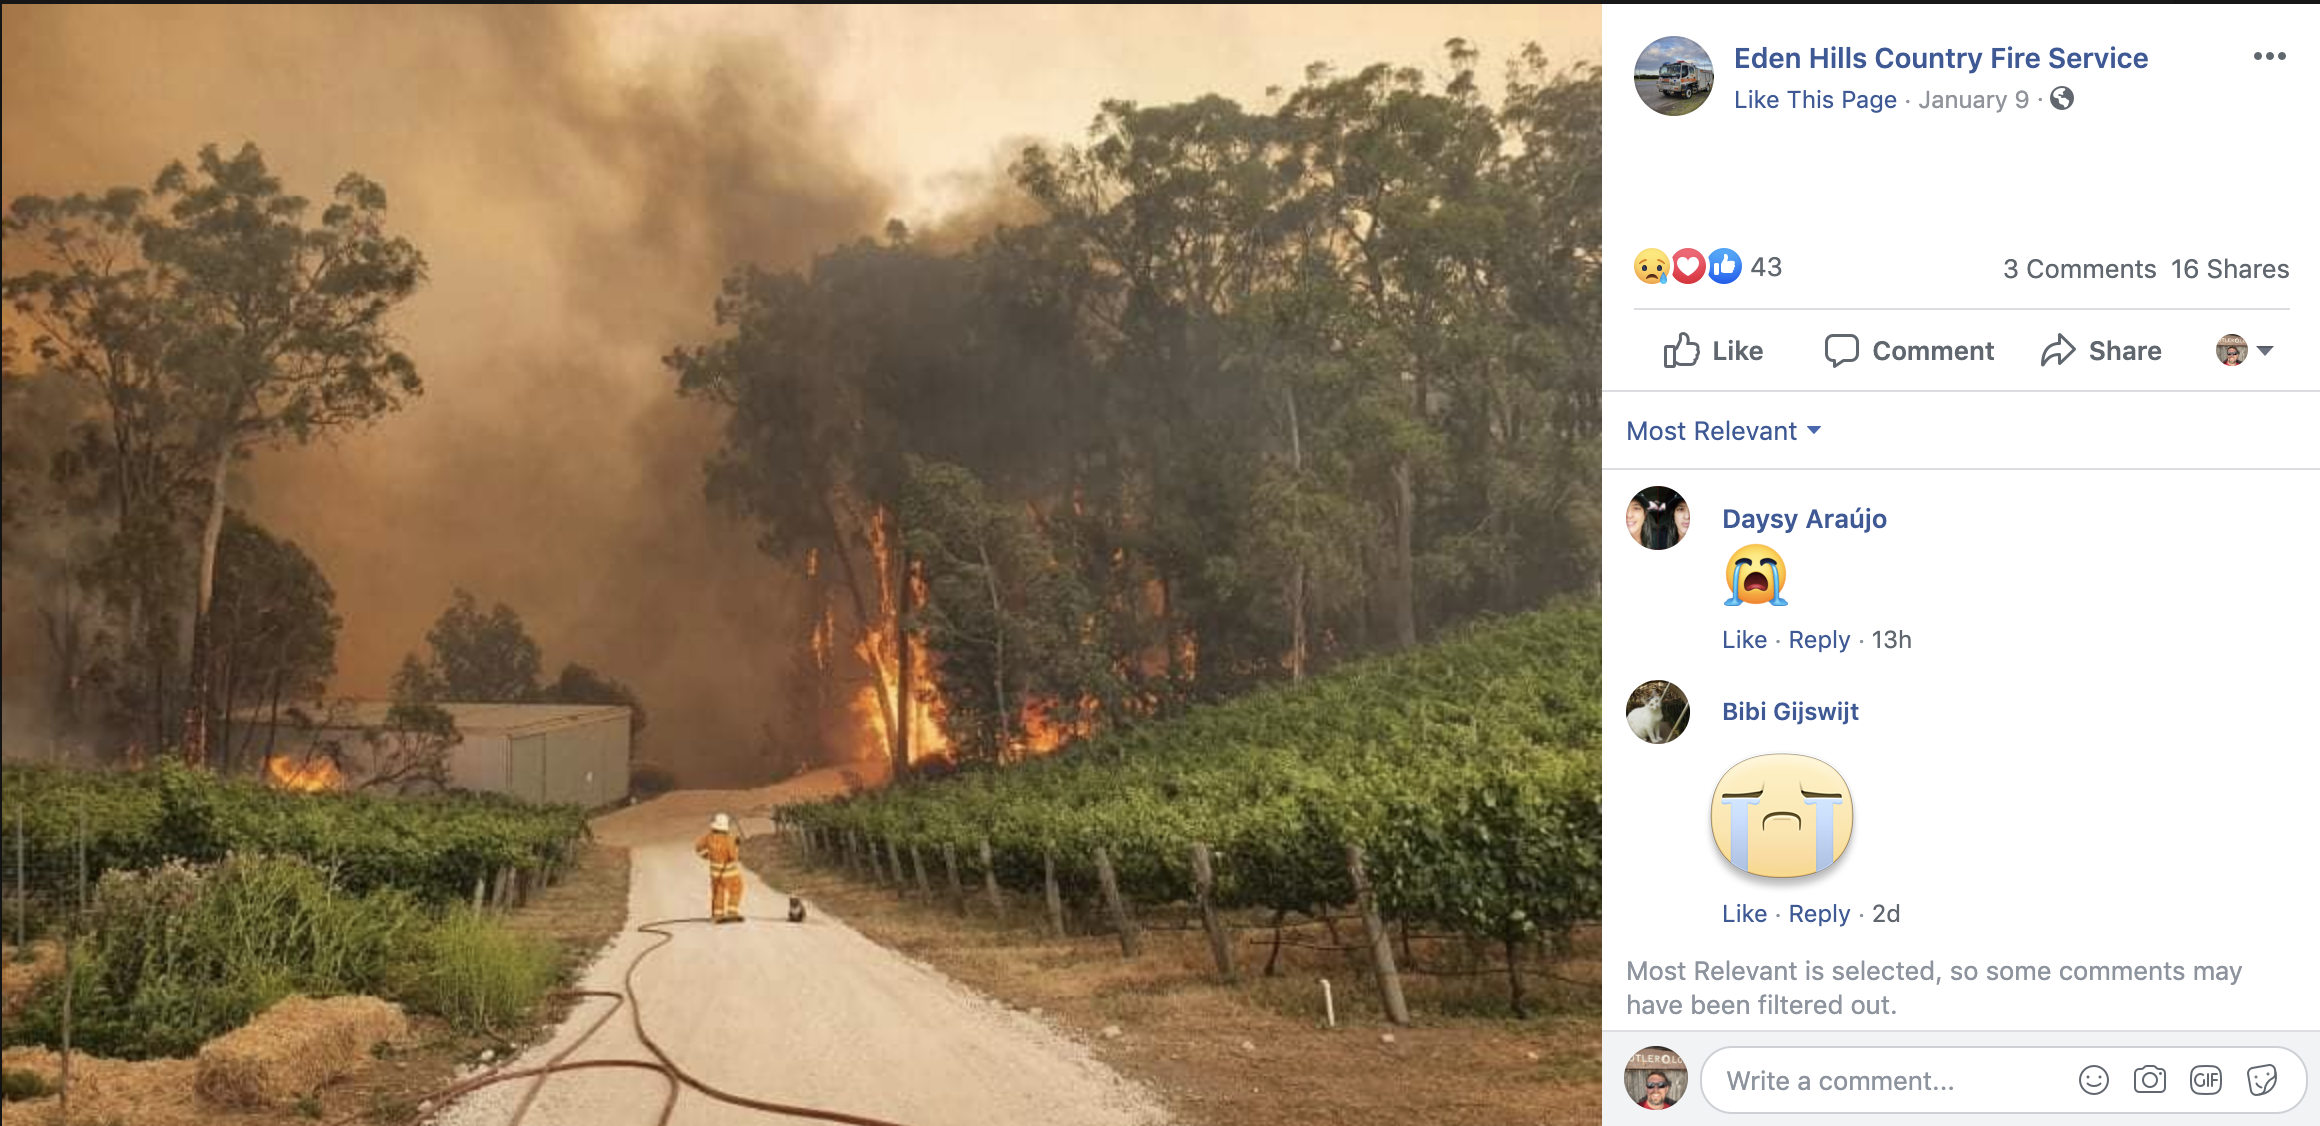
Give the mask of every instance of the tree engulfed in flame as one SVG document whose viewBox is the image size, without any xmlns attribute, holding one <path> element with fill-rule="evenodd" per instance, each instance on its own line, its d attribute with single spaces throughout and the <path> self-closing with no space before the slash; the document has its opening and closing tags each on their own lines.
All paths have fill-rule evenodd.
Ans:
<svg viewBox="0 0 2320 1126">
<path fill-rule="evenodd" d="M 281 789 L 309 793 L 343 789 L 346 782 L 345 776 L 335 761 L 324 755 L 310 755 L 295 763 L 289 756 L 269 759 L 268 770 L 272 784 Z"/>
</svg>

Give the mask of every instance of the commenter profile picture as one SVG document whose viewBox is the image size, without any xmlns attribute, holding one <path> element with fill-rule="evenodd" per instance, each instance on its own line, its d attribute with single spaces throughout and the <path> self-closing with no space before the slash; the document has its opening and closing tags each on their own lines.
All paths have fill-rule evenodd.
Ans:
<svg viewBox="0 0 2320 1126">
<path fill-rule="evenodd" d="M 1689 531 L 1690 511 L 1684 498 L 1673 489 L 1665 486 L 1649 486 L 1638 492 L 1630 501 L 1625 516 L 1626 529 L 1631 540 L 1650 550 L 1663 550 L 1676 545 Z"/>
<path fill-rule="evenodd" d="M 1623 1084 L 1626 1100 L 1646 1110 L 1663 1110 L 1675 1105 L 1688 1091 L 1688 1071 L 1682 1058 L 1668 1047 L 1654 1045 L 1632 1053 L 1623 1072 Z"/>
<path fill-rule="evenodd" d="M 2221 337 L 2216 343 L 2216 354 L 2219 362 L 2228 367 L 2238 366 L 2245 362 L 2249 348 L 2245 338 L 2237 334 L 2228 334 Z"/>
<path fill-rule="evenodd" d="M 1633 70 L 1636 92 L 1645 105 L 1661 115 L 1676 116 L 1687 114 L 1701 106 L 1714 84 L 1713 64 L 1705 50 L 1692 40 L 1679 36 L 1668 36 L 1653 41 L 1642 50 Z"/>
</svg>

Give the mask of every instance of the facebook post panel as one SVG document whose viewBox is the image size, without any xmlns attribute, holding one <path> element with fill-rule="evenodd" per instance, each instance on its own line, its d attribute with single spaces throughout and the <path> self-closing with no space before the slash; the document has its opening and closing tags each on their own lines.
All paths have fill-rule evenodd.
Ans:
<svg viewBox="0 0 2320 1126">
<path fill-rule="evenodd" d="M 2300 78 L 2320 55 L 2313 8 L 1611 6 L 1604 11 L 1604 1121 L 1654 1110 L 1768 1122 L 1904 1112 L 1932 1122 L 2137 1113 L 2143 1121 L 2320 1120 L 2309 1086 L 2320 1048 L 2312 901 L 2319 550 L 2310 494 L 2320 486 L 2320 379 L 2313 366 L 2312 120 Z"/>
</svg>

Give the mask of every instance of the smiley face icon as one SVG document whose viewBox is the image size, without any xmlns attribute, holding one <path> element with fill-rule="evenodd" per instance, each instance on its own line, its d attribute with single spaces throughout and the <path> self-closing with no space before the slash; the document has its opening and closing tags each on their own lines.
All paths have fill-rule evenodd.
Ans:
<svg viewBox="0 0 2320 1126">
<path fill-rule="evenodd" d="M 1730 606 L 1767 604 L 1786 607 L 1789 603 L 1780 596 L 1787 580 L 1787 567 L 1779 553 L 1767 545 L 1751 544 L 1738 549 L 1728 561 L 1725 573 L 1730 596 L 1723 605 Z"/>
<path fill-rule="evenodd" d="M 1665 284 L 1670 267 L 1670 257 L 1662 250 L 1652 248 L 1644 250 L 1635 257 L 1634 270 L 1637 278 L 1647 284 Z"/>
<path fill-rule="evenodd" d="M 1711 795 L 1710 830 L 1720 852 L 1735 866 L 1754 875 L 1783 878 L 1809 875 L 1828 868 L 1844 853 L 1854 821 L 1853 796 L 1842 777 L 1826 763 L 1808 756 L 1772 753 L 1745 760 L 1724 773 Z"/>
</svg>

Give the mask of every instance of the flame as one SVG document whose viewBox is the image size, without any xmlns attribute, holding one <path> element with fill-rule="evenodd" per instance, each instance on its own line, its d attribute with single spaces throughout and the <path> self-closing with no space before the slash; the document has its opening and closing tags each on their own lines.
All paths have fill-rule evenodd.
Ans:
<svg viewBox="0 0 2320 1126">
<path fill-rule="evenodd" d="M 876 678 L 856 692 L 851 708 L 862 728 L 857 757 L 886 761 L 892 757 L 887 702 L 894 702 L 908 725 L 910 761 L 950 755 L 951 745 L 940 724 L 940 702 L 932 692 L 931 655 L 921 647 L 915 654 L 914 682 L 908 699 L 902 699 L 898 655 L 889 651 L 888 639 L 895 637 L 900 605 L 888 539 L 890 515 L 881 509 L 870 525 L 868 538 L 879 601 L 874 625 L 858 639 L 853 651 Z M 921 601 L 927 596 L 923 574 L 914 566 L 910 579 L 913 596 Z"/>
<path fill-rule="evenodd" d="M 335 762 L 326 756 L 310 756 L 295 766 L 289 757 L 276 757 L 269 760 L 268 769 L 273 784 L 282 789 L 308 793 L 342 789 L 346 778 Z"/>
<path fill-rule="evenodd" d="M 1035 699 L 1023 708 L 1017 727 L 1019 736 L 1015 750 L 1025 756 L 1043 755 L 1054 752 L 1073 739 L 1083 737 L 1091 733 L 1098 703 L 1092 696 L 1083 699 L 1079 705 L 1080 721 L 1066 722 L 1055 715 L 1057 703 L 1050 699 Z"/>
</svg>

